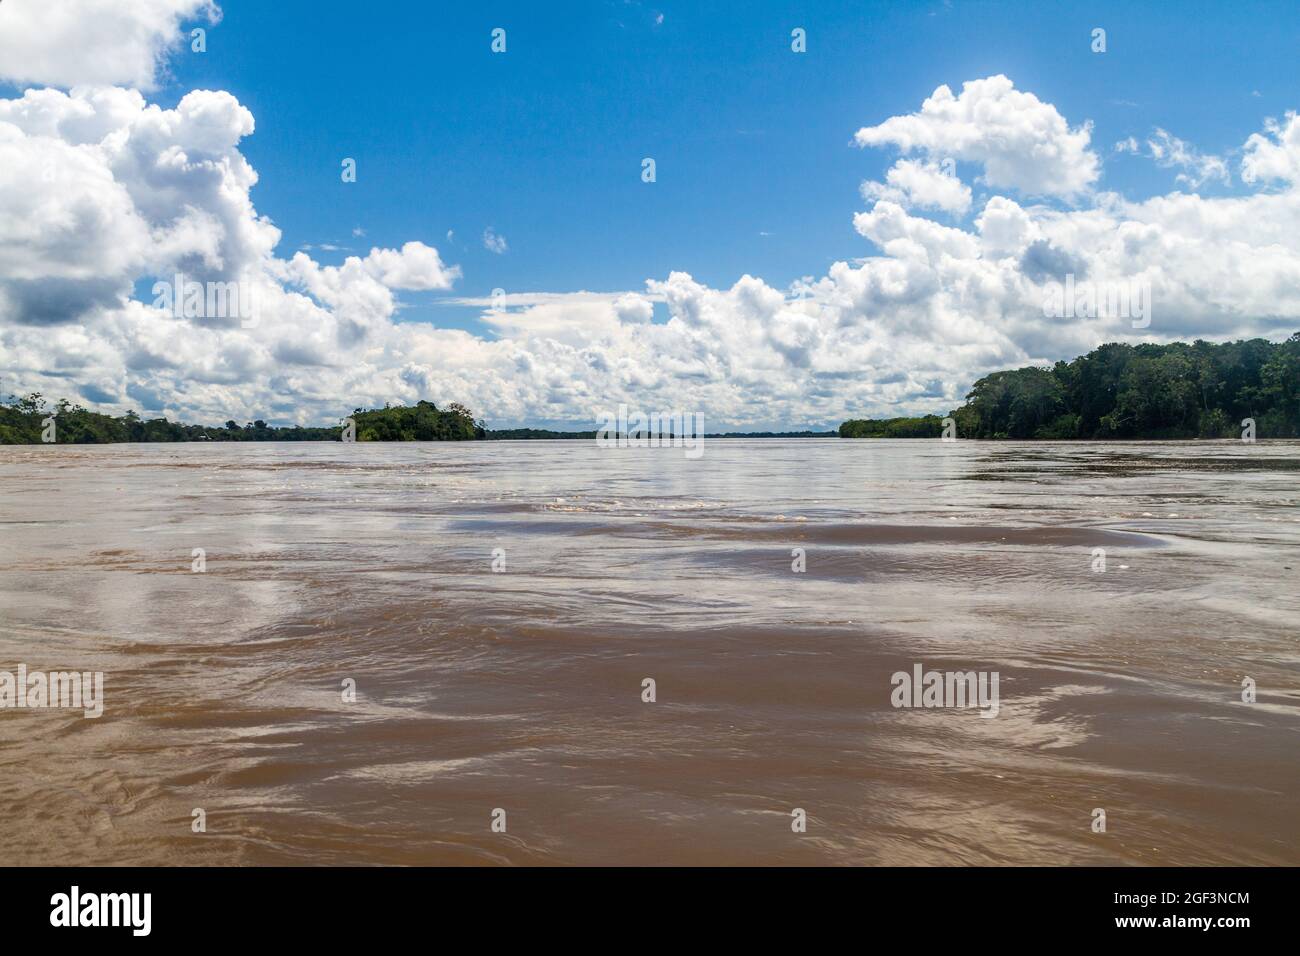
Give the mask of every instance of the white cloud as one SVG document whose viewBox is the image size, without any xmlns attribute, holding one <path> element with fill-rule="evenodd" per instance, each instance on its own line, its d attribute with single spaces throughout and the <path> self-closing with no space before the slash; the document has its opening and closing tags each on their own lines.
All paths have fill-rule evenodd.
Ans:
<svg viewBox="0 0 1300 956">
<path fill-rule="evenodd" d="M 1226 162 L 1218 156 L 1202 154 L 1185 141 L 1173 136 L 1163 129 L 1157 128 L 1147 143 L 1150 157 L 1159 165 L 1166 168 L 1176 167 L 1182 170 L 1174 179 L 1195 189 L 1210 180 L 1216 179 L 1226 183 L 1231 183 L 1231 176 Z"/>
<path fill-rule="evenodd" d="M 137 92 L 111 88 L 77 88 L 71 95 L 54 90 L 29 90 L 19 99 L 0 100 L 0 218 L 19 225 L 0 232 L 0 289 L 6 292 L 5 318 L 18 322 L 55 320 L 49 306 L 64 310 L 63 319 L 75 318 L 84 309 L 124 298 L 137 278 L 183 272 L 210 279 L 234 279 L 257 267 L 279 240 L 279 230 L 254 211 L 248 194 L 258 177 L 236 148 L 241 138 L 253 132 L 253 116 L 227 92 L 189 92 L 172 111 L 148 105 Z M 19 286 L 25 282 L 59 283 L 57 295 L 28 296 Z"/>
<path fill-rule="evenodd" d="M 450 289 L 454 281 L 462 275 L 459 266 L 445 267 L 437 250 L 417 241 L 405 243 L 400 252 L 389 249 L 373 249 L 364 262 L 366 270 L 382 284 L 392 289 L 421 290 L 443 290 Z"/>
<path fill-rule="evenodd" d="M 1220 156 L 1203 154 L 1190 144 L 1161 128 L 1157 127 L 1145 142 L 1147 157 L 1163 168 L 1175 168 L 1180 170 L 1175 177 L 1175 181 L 1195 189 L 1212 180 L 1218 180 L 1226 185 L 1231 184 L 1232 178 L 1228 162 Z M 1121 154 L 1142 155 L 1143 149 L 1135 137 L 1130 136 L 1114 145 L 1114 152 Z"/>
<path fill-rule="evenodd" d="M 166 54 L 180 47 L 185 39 L 179 28 L 183 24 L 218 22 L 221 12 L 213 0 L 6 0 L 0 4 L 0 79 L 61 87 L 124 84 L 144 90 L 152 90 Z"/>
<path fill-rule="evenodd" d="M 353 366 L 371 343 L 394 335 L 395 289 L 449 289 L 460 270 L 444 264 L 437 250 L 417 241 L 348 258 L 338 267 L 322 267 L 302 252 L 285 261 L 273 256 L 280 230 L 256 212 L 248 194 L 258 178 L 237 147 L 254 128 L 252 115 L 227 92 L 196 91 L 184 96 L 173 111 L 147 105 L 139 93 L 121 89 L 78 87 L 71 93 L 31 89 L 18 99 L 0 100 L 0 220 L 14 225 L 0 232 L 0 367 L 6 370 L 6 387 L 39 387 L 46 392 L 125 408 L 148 402 L 179 417 L 216 416 L 223 402 L 235 413 L 296 418 L 317 420 L 355 374 Z M 253 290 L 263 324 L 242 329 L 240 314 L 186 320 L 132 299 L 133 287 L 141 279 L 171 280 L 178 272 L 197 282 L 236 281 Z M 310 369 L 335 369 L 328 379 Z"/>
<path fill-rule="evenodd" d="M 505 253 L 508 247 L 505 237 L 495 233 L 491 226 L 485 229 L 482 240 L 484 247 L 489 251 L 499 255 Z"/>
<path fill-rule="evenodd" d="M 1090 148 L 1090 123 L 1071 129 L 1055 107 L 1024 91 L 1017 91 L 1009 78 L 1001 75 L 965 82 L 958 96 L 942 84 L 923 103 L 920 112 L 890 118 L 879 125 L 859 128 L 854 140 L 861 147 L 893 145 L 907 154 L 918 150 L 933 160 L 953 159 L 983 164 L 985 181 L 994 188 L 1013 188 L 1027 195 L 1073 198 L 1087 190 L 1099 176 L 1098 159 Z"/>
<path fill-rule="evenodd" d="M 887 173 L 885 185 L 874 181 L 863 182 L 861 189 L 863 197 L 870 201 L 885 199 L 910 208 L 916 207 L 934 209 L 964 216 L 971 204 L 971 190 L 951 173 L 942 169 L 938 163 L 900 159 Z"/>
<path fill-rule="evenodd" d="M 1295 185 L 1300 182 L 1300 117 L 1293 111 L 1287 113 L 1284 125 L 1271 118 L 1265 122 L 1265 132 L 1252 134 L 1246 142 L 1241 167 L 1242 179 L 1248 183 L 1279 181 Z"/>
</svg>

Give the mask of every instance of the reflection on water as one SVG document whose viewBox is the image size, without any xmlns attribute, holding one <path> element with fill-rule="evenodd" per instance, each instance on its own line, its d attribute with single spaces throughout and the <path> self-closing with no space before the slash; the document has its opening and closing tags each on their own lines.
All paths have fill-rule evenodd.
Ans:
<svg viewBox="0 0 1300 956">
<path fill-rule="evenodd" d="M 833 441 L 711 441 L 698 461 L 671 450 L 597 449 L 593 442 L 104 446 L 0 448 L 0 669 L 104 671 L 105 716 L 92 721 L 63 710 L 0 710 L 0 833 L 9 863 L 89 863 L 1298 864 L 1300 443 L 1036 444 Z M 914 666 L 1001 673 L 1001 711 L 892 709 L 890 675 Z M 807 834 L 791 833 L 792 809 L 807 810 Z M 1240 702 L 1245 676 L 1258 682 L 1258 702 Z M 493 809 L 507 810 L 507 833 L 490 831 Z M 1092 833 L 1093 808 L 1106 809 L 1107 833 Z M 193 809 L 206 811 L 207 833 L 190 832 Z M 206 573 L 191 573 L 194 548 L 205 550 Z M 656 681 L 656 702 L 641 701 L 645 677 Z M 357 701 L 342 701 L 344 680 L 356 681 Z"/>
</svg>

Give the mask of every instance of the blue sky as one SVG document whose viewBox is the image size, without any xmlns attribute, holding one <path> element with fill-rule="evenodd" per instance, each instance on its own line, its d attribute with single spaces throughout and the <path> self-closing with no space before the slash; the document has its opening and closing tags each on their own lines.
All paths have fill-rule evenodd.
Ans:
<svg viewBox="0 0 1300 956">
<path fill-rule="evenodd" d="M 82 399 L 96 408 L 196 421 L 332 422 L 353 408 L 420 400 L 465 402 L 494 426 L 593 427 L 616 405 L 704 414 L 708 430 L 828 428 L 847 418 L 950 411 L 990 371 L 1072 358 L 1104 343 L 1287 336 L 1300 327 L 1300 16 L 1292 3 L 657 2 L 308 4 L 303 0 L 154 0 L 149 5 L 7 0 L 0 4 L 0 222 L 0 372 L 8 390 Z M 179 314 L 151 299 L 156 280 L 179 274 L 207 284 L 235 280 L 259 303 L 260 317 Z M 1106 289 L 1145 289 L 1146 315 L 1084 315 L 1046 305 L 1068 275 Z M 189 31 L 206 28 L 206 51 L 191 51 Z M 491 52 L 493 29 L 506 30 L 506 53 Z M 791 51 L 793 29 L 806 30 L 807 52 Z M 340 178 L 344 158 L 357 161 L 356 183 Z M 645 157 L 655 160 L 656 182 L 641 180 Z M 494 288 L 511 297 L 489 309 Z"/>
<path fill-rule="evenodd" d="M 1174 173 L 1138 158 L 1105 155 L 1105 147 L 1158 126 L 1212 154 L 1239 145 L 1267 115 L 1279 115 L 1296 102 L 1300 18 L 1289 4 L 745 2 L 692 3 L 580 2 L 554 7 L 532 3 L 438 4 L 385 0 L 322 17 L 316 2 L 225 0 L 223 21 L 209 32 L 208 54 L 175 59 L 170 100 L 194 88 L 229 89 L 255 114 L 258 131 L 242 147 L 261 177 L 252 197 L 284 232 L 280 255 L 308 244 L 323 263 L 343 258 L 320 245 L 342 245 L 354 252 L 420 238 L 465 272 L 454 292 L 405 295 L 402 319 L 484 331 L 476 308 L 430 305 L 440 299 L 510 291 L 639 290 L 646 279 L 684 268 L 703 283 L 725 287 L 747 272 L 780 287 L 872 250 L 850 223 L 860 181 L 880 177 L 894 156 L 852 146 L 855 129 L 913 109 L 940 84 L 1003 73 L 1057 107 L 1073 125 L 1090 119 L 1105 162 L 1099 187 L 1137 196 L 1172 190 Z M 489 226 L 508 241 L 504 256 L 483 249 L 482 235 Z M 357 183 L 341 184 L 338 163 L 345 156 L 358 160 Z M 790 30 L 807 30 L 808 53 L 791 53 Z M 647 155 L 656 159 L 657 182 L 642 183 L 640 163 Z M 507 29 L 507 53 L 490 52 L 490 31 Z M 1106 54 L 1091 53 L 1091 29 L 1107 29 Z"/>
</svg>

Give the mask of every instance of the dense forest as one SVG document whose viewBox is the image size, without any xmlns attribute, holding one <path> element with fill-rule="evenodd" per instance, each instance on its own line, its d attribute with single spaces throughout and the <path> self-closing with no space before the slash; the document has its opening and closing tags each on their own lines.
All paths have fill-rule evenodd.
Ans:
<svg viewBox="0 0 1300 956">
<path fill-rule="evenodd" d="M 951 411 L 958 438 L 1001 439 L 1168 439 L 1241 437 L 1243 419 L 1253 419 L 1258 438 L 1300 438 L 1300 332 L 1280 344 L 1258 339 L 1219 344 L 1205 342 L 1137 345 L 1108 344 L 1070 362 L 1058 362 L 1052 368 L 1028 367 L 994 373 L 977 380 L 962 407 Z M 942 416 L 847 421 L 840 426 L 840 437 L 938 437 L 942 431 Z"/>
<path fill-rule="evenodd" d="M 240 425 L 231 419 L 222 426 L 182 425 L 163 418 L 143 420 L 133 411 L 117 417 L 96 413 L 64 400 L 49 406 L 39 393 L 0 402 L 0 444 L 40 444 L 47 433 L 59 444 L 83 444 L 133 442 L 235 441 L 240 442 L 281 441 L 341 441 L 346 425 L 319 427 L 276 427 L 259 420 Z M 465 440 L 484 437 L 484 430 L 466 407 L 454 403 L 442 411 L 431 403 L 422 401 L 413 406 L 392 406 L 371 410 L 357 409 L 351 417 L 355 425 L 355 441 Z"/>
<path fill-rule="evenodd" d="M 839 437 L 846 438 L 932 438 L 942 436 L 943 417 L 939 415 L 927 415 L 920 417 L 903 417 L 887 419 L 867 419 L 847 421 L 840 426 Z"/>
<path fill-rule="evenodd" d="M 386 406 L 382 409 L 364 411 L 359 408 L 351 415 L 356 425 L 355 439 L 359 441 L 418 441 L 473 440 L 485 437 L 485 430 L 481 422 L 476 422 L 470 410 L 459 403 L 451 403 L 446 410 L 439 410 L 432 402 L 420 401 L 413 406 Z"/>
</svg>

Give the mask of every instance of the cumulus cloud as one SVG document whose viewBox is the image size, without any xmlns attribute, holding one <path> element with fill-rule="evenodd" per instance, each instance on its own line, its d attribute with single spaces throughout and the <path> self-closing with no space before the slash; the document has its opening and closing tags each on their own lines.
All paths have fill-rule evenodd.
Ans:
<svg viewBox="0 0 1300 956">
<path fill-rule="evenodd" d="M 271 253 L 280 232 L 253 209 L 248 193 L 258 178 L 236 147 L 253 129 L 253 116 L 228 93 L 197 91 L 187 94 L 173 111 L 147 105 L 139 93 L 116 88 L 78 88 L 70 94 L 50 89 L 27 91 L 20 99 L 0 100 L 0 216 L 16 225 L 0 233 L 0 291 L 10 286 L 5 319 L 22 323 L 32 317 L 16 308 L 11 286 L 16 281 L 74 280 L 84 284 L 102 305 L 104 285 L 116 283 L 120 299 L 126 298 L 135 279 L 186 271 L 202 278 L 237 279 Z"/>
<path fill-rule="evenodd" d="M 1300 183 L 1300 120 L 1295 112 L 1287 112 L 1285 124 L 1270 118 L 1265 123 L 1265 132 L 1252 134 L 1245 144 L 1241 167 L 1242 179 L 1249 183 L 1279 181 L 1290 184 Z"/>
<path fill-rule="evenodd" d="M 866 181 L 861 185 L 862 196 L 869 201 L 885 199 L 910 208 L 933 209 L 964 216 L 971 204 L 971 190 L 955 176 L 955 171 L 944 170 L 937 162 L 919 162 L 901 158 L 887 173 L 886 182 Z"/>
<path fill-rule="evenodd" d="M 363 264 L 367 272 L 385 286 L 392 289 L 421 290 L 443 290 L 450 289 L 454 281 L 462 275 L 459 266 L 445 266 L 437 250 L 418 241 L 406 242 L 400 251 L 375 248 L 366 258 Z"/>
<path fill-rule="evenodd" d="M 28 83 L 66 87 L 78 85 L 127 85 L 143 90 L 152 90 L 167 54 L 185 42 L 180 27 L 182 23 L 217 23 L 221 13 L 213 0 L 8 0 L 0 4 L 0 78 L 20 84 Z"/>
<path fill-rule="evenodd" d="M 715 289 L 681 269 L 627 291 L 446 296 L 446 302 L 479 307 L 488 335 L 398 320 L 399 292 L 453 290 L 461 270 L 418 240 L 325 265 L 301 251 L 286 259 L 275 254 L 281 233 L 250 201 L 257 175 L 239 149 L 255 128 L 253 115 L 228 92 L 193 91 L 167 110 L 132 90 L 108 87 L 30 90 L 0 106 L 0 352 L 6 389 L 80 398 L 111 411 L 138 410 L 188 421 L 331 421 L 355 407 L 421 399 L 465 402 L 494 424 L 596 421 L 596 411 L 618 404 L 704 412 L 711 428 L 833 424 L 848 416 L 940 411 L 958 404 L 974 378 L 993 369 L 1072 356 L 1106 341 L 1286 334 L 1300 324 L 1300 138 L 1295 117 L 1268 123 L 1242 147 L 1242 193 L 1213 199 L 1184 191 L 1139 201 L 1091 191 L 1098 172 L 1085 125 L 1071 128 L 1053 107 L 997 77 L 965 84 L 958 98 L 942 87 L 916 112 L 864 128 L 859 142 L 921 153 L 898 161 L 881 184 L 863 186 L 868 205 L 852 218 L 860 241 L 826 271 L 781 290 L 750 274 Z M 1067 274 L 1097 282 L 1138 279 L 1152 286 L 1151 325 L 1138 331 L 1123 317 L 1045 318 L 1044 290 Z M 138 283 L 178 273 L 201 282 L 238 281 L 255 293 L 258 321 L 180 314 L 137 295 Z M 971 192 L 941 162 L 947 155 L 970 165 L 995 192 L 973 210 Z M 936 222 L 924 210 L 973 217 L 969 225 Z M 1071 209 L 1033 201 L 1044 195 L 1088 203 Z"/>
<path fill-rule="evenodd" d="M 893 146 L 908 154 L 917 150 L 933 160 L 951 159 L 981 163 L 985 182 L 995 188 L 1013 188 L 1027 195 L 1073 198 L 1088 189 L 1099 176 L 1099 161 L 1090 147 L 1091 124 L 1071 128 L 1055 107 L 1038 99 L 1033 93 L 1016 90 L 1010 78 L 999 75 L 964 83 L 960 94 L 955 96 L 947 85 L 940 85 L 915 113 L 889 118 L 884 123 L 859 129 L 854 140 L 861 147 Z"/>
<path fill-rule="evenodd" d="M 0 234 L 0 362 L 7 382 L 65 396 L 71 380 L 82 397 L 115 407 L 147 401 L 180 417 L 215 416 L 224 402 L 234 412 L 279 409 L 282 417 L 319 420 L 324 403 L 337 406 L 355 363 L 395 330 L 396 290 L 447 290 L 460 275 L 458 266 L 444 264 L 438 250 L 418 241 L 345 259 L 340 266 L 322 266 L 301 252 L 284 261 L 273 254 L 281 233 L 250 201 L 257 175 L 239 151 L 239 142 L 254 131 L 254 117 L 228 92 L 191 91 L 171 111 L 147 104 L 139 92 L 117 88 L 76 87 L 69 94 L 49 88 L 0 101 L 0 219 L 8 225 Z M 158 279 L 174 301 L 178 276 L 185 282 L 242 286 L 257 307 L 255 317 L 235 312 L 181 316 L 170 306 L 135 299 L 136 283 Z M 336 370 L 333 382 L 303 376 L 322 367 Z"/>
</svg>

